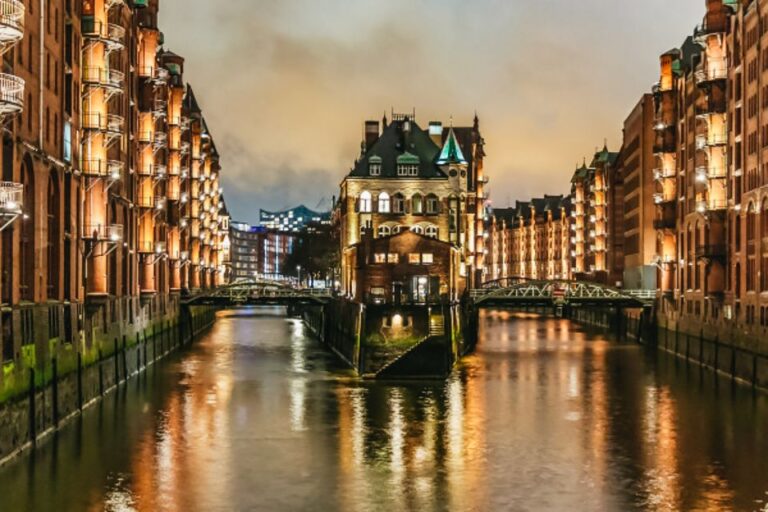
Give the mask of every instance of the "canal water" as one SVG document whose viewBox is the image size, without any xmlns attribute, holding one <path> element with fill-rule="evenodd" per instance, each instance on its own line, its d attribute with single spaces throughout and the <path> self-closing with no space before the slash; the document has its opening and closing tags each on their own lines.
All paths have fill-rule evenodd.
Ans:
<svg viewBox="0 0 768 512">
<path fill-rule="evenodd" d="M 283 317 L 281 310 L 262 309 L 223 313 L 209 334 L 191 348 L 163 362 L 89 410 L 34 452 L 0 468 L 0 511 L 300 511 L 456 510 L 499 511 L 768 510 L 768 398 L 670 357 L 617 341 L 564 320 L 500 312 L 483 314 L 478 349 L 447 382 L 358 382 L 309 336 L 301 322 Z"/>
</svg>

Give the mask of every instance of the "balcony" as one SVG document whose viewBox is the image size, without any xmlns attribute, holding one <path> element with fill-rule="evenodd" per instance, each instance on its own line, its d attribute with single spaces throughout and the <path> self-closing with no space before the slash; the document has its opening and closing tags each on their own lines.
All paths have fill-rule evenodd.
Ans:
<svg viewBox="0 0 768 512">
<path fill-rule="evenodd" d="M 725 146 L 727 143 L 727 134 L 721 133 L 723 134 L 701 134 L 696 136 L 696 146 L 697 150 L 702 150 L 707 149 L 713 147 Z"/>
<path fill-rule="evenodd" d="M 165 117 L 167 114 L 167 101 L 160 99 L 155 99 L 152 106 L 152 111 L 153 115 L 157 118 Z"/>
<path fill-rule="evenodd" d="M 11 182 L 0 182 L 0 217 L 14 217 L 23 213 L 23 202 L 24 198 L 23 191 L 23 185 Z"/>
<path fill-rule="evenodd" d="M 700 200 L 696 202 L 696 212 L 703 214 L 709 212 L 716 212 L 723 211 L 727 209 L 727 200 L 717 200 L 711 199 L 709 200 Z"/>
<path fill-rule="evenodd" d="M 694 29 L 694 38 L 697 43 L 703 46 L 706 45 L 707 38 L 713 35 L 724 34 L 727 29 L 727 24 L 725 16 L 717 16 L 712 18 L 714 19 L 705 18 L 702 24 L 698 26 Z M 727 5 L 729 1 L 725 0 L 722 4 Z"/>
<path fill-rule="evenodd" d="M 666 179 L 674 179 L 676 176 L 676 169 L 656 168 L 653 172 L 655 181 L 660 181 Z"/>
<path fill-rule="evenodd" d="M 23 111 L 24 105 L 24 95 L 25 81 L 18 77 L 10 74 L 0 73 L 0 116 L 13 115 Z"/>
<path fill-rule="evenodd" d="M 97 159 L 93 160 L 83 160 L 81 163 L 81 170 L 82 174 L 89 177 L 102 178 L 107 178 L 114 181 L 122 179 L 125 166 L 124 162 L 113 160 L 106 160 Z"/>
<path fill-rule="evenodd" d="M 123 240 L 124 236 L 124 226 L 115 224 L 111 225 L 94 224 L 96 225 L 86 225 L 83 230 L 82 238 L 86 240 L 99 241 L 104 242 L 117 243 Z"/>
<path fill-rule="evenodd" d="M 696 168 L 696 180 L 704 182 L 708 180 L 719 179 L 723 179 L 727 177 L 727 175 L 725 167 L 719 166 L 700 166 Z"/>
<path fill-rule="evenodd" d="M 82 75 L 83 83 L 90 86 L 107 88 L 115 92 L 122 92 L 125 84 L 125 74 L 121 71 L 105 68 L 93 67 L 83 68 Z"/>
<path fill-rule="evenodd" d="M 6 49 L 18 43 L 24 37 L 24 29 L 25 7 L 22 1 L 18 0 L 0 0 L 0 46 Z"/>
<path fill-rule="evenodd" d="M 154 132 L 150 130 L 145 131 L 138 131 L 136 137 L 138 142 L 142 144 L 149 144 L 153 143 L 154 139 Z"/>
<path fill-rule="evenodd" d="M 727 69 L 724 67 L 709 67 L 706 69 L 700 69 L 695 72 L 695 80 L 698 85 L 706 85 L 712 82 L 719 81 L 723 81 L 727 79 Z"/>
<path fill-rule="evenodd" d="M 163 180 L 167 178 L 167 166 L 165 165 L 155 165 L 154 168 L 154 175 L 155 179 L 159 180 Z"/>
<path fill-rule="evenodd" d="M 137 244 L 137 252 L 140 254 L 155 254 L 155 241 L 139 241 Z"/>
<path fill-rule="evenodd" d="M 181 142 L 180 149 L 181 155 L 185 156 L 189 154 L 191 146 L 190 142 Z"/>
<path fill-rule="evenodd" d="M 660 193 L 654 193 L 653 196 L 654 202 L 656 205 L 660 205 L 665 204 L 672 203 L 676 202 L 674 197 L 668 197 L 664 195 L 666 194 Z"/>
</svg>

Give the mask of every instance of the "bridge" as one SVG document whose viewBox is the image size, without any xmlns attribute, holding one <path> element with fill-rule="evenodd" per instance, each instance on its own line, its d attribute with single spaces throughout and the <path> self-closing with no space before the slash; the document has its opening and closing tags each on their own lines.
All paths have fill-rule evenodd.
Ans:
<svg viewBox="0 0 768 512">
<path fill-rule="evenodd" d="M 644 308 L 652 305 L 656 295 L 653 290 L 622 290 L 595 283 L 564 280 L 540 280 L 517 277 L 510 277 L 485 283 L 482 287 L 471 291 L 469 296 L 476 307 L 496 307 L 500 306 L 521 307 L 540 307 L 595 306 L 627 308 Z"/>
<path fill-rule="evenodd" d="M 286 284 L 273 281 L 257 280 L 240 280 L 231 284 L 198 293 L 187 298 L 184 302 L 188 305 L 205 305 L 225 307 L 252 306 L 289 306 L 307 304 L 313 304 L 322 305 L 329 301 L 333 295 L 332 291 L 327 289 L 311 289 L 299 288 Z"/>
</svg>

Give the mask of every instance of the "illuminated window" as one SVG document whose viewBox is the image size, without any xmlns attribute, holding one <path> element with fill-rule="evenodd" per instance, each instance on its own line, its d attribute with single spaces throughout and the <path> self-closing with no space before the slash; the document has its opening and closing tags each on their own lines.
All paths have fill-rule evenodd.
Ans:
<svg viewBox="0 0 768 512">
<path fill-rule="evenodd" d="M 409 229 L 413 232 L 417 234 L 423 235 L 424 234 L 424 230 L 422 226 L 420 226 L 416 225 L 418 226 L 413 226 Z"/>
<path fill-rule="evenodd" d="M 434 261 L 433 254 L 429 253 L 424 253 L 422 254 L 421 255 L 421 263 L 425 265 L 429 265 L 433 264 Z"/>
<path fill-rule="evenodd" d="M 378 231 L 378 236 L 381 237 L 385 237 L 390 235 L 391 233 L 391 229 L 389 226 L 383 225 L 384 226 L 379 226 Z"/>
<path fill-rule="evenodd" d="M 391 253 L 387 255 L 387 262 L 391 264 L 395 264 L 399 263 L 399 254 L 393 253 L 395 254 Z"/>
<path fill-rule="evenodd" d="M 418 253 L 410 253 L 408 256 L 408 260 L 409 264 L 416 264 L 416 265 L 420 264 L 420 254 Z"/>
<path fill-rule="evenodd" d="M 439 206 L 438 205 L 438 199 L 436 195 L 431 194 L 426 197 L 426 210 L 427 214 L 437 214 Z"/>
<path fill-rule="evenodd" d="M 423 200 L 421 194 L 415 194 L 412 198 L 412 214 L 419 215 L 423 213 Z"/>
<path fill-rule="evenodd" d="M 425 235 L 432 238 L 438 238 L 438 230 L 437 226 L 431 225 L 427 227 L 425 231 Z"/>
<path fill-rule="evenodd" d="M 359 200 L 359 211 L 362 213 L 370 213 L 372 210 L 372 201 L 371 192 L 365 191 L 361 193 Z"/>
<path fill-rule="evenodd" d="M 413 177 L 418 176 L 419 166 L 412 164 L 401 164 L 397 166 L 398 172 L 398 176 L 408 176 Z"/>
<path fill-rule="evenodd" d="M 374 261 L 378 264 L 382 264 L 387 262 L 387 254 L 385 253 L 376 253 L 374 257 Z"/>
<path fill-rule="evenodd" d="M 379 213 L 390 213 L 390 208 L 391 206 L 389 193 L 383 192 L 379 195 L 378 204 L 378 209 Z"/>
</svg>

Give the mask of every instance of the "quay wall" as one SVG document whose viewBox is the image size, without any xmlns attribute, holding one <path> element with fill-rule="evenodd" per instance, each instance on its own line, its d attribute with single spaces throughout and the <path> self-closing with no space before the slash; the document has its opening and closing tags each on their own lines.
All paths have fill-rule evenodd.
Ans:
<svg viewBox="0 0 768 512">
<path fill-rule="evenodd" d="M 54 338 L 26 346 L 24 356 L 3 365 L 0 385 L 0 465 L 48 437 L 57 429 L 87 408 L 181 346 L 188 344 L 215 321 L 215 309 L 207 306 L 182 306 L 176 296 L 158 298 L 143 305 L 137 302 L 134 314 L 118 315 L 118 321 L 110 321 L 109 306 L 120 307 L 114 304 L 106 304 L 85 313 L 82 322 L 83 330 L 77 331 L 71 339 Z M 40 317 L 53 318 L 53 314 Z"/>
</svg>

